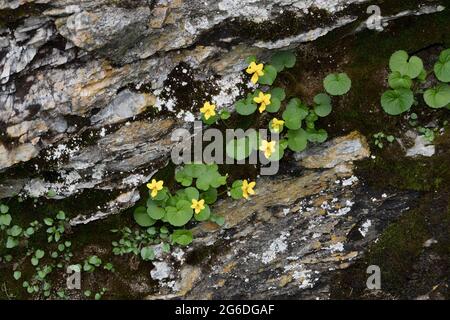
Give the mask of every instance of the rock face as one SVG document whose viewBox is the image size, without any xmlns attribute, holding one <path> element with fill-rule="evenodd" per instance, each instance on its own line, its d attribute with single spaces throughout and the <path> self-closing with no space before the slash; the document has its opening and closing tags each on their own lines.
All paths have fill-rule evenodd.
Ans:
<svg viewBox="0 0 450 320">
<path fill-rule="evenodd" d="M 385 227 L 388 222 L 397 218 L 413 203 L 416 195 L 408 192 L 389 195 L 370 196 L 354 174 L 352 161 L 364 159 L 370 155 L 366 140 L 357 132 L 335 139 L 322 146 L 297 156 L 304 162 L 313 160 L 306 171 L 293 164 L 292 171 L 279 178 L 262 178 L 257 181 L 257 194 L 248 201 L 244 200 L 239 201 L 227 200 L 221 202 L 213 209 L 226 218 L 224 230 L 206 222 L 195 229 L 196 237 L 193 248 L 188 250 L 181 261 L 172 256 L 173 267 L 165 266 L 165 279 L 159 276 L 162 272 L 159 265 L 155 272 L 162 288 L 163 295 L 150 296 L 149 299 L 177 297 L 181 296 L 190 299 L 254 299 L 281 298 L 324 299 L 330 297 L 330 283 L 337 271 L 348 268 L 363 255 L 369 245 Z M 342 161 L 324 166 L 330 161 L 330 154 Z M 179 271 L 174 273 L 175 265 Z M 167 273 L 171 267 L 173 273 Z"/>
<path fill-rule="evenodd" d="M 272 49 L 293 48 L 304 42 L 312 41 L 335 29 L 354 22 L 362 29 L 364 25 L 356 13 L 364 11 L 371 1 L 366 0 L 332 0 L 212 1 L 89 0 L 79 1 L 57 0 L 0 0 L 0 171 L 0 198 L 18 194 L 44 196 L 52 189 L 60 199 L 91 189 L 110 190 L 127 193 L 150 177 L 152 173 L 163 165 L 173 144 L 169 138 L 171 131 L 177 127 L 188 126 L 198 105 L 189 105 L 165 93 L 170 92 L 171 73 L 179 68 L 186 76 L 187 91 L 198 92 L 199 98 L 205 98 L 208 91 L 213 91 L 212 99 L 222 107 L 229 107 L 240 92 L 237 88 L 243 81 L 239 72 L 242 68 L 242 58 L 252 54 L 264 56 Z M 399 6 L 399 12 L 386 12 L 386 20 L 413 14 L 427 14 L 442 10 L 441 1 L 426 1 L 426 5 Z M 22 167 L 27 167 L 27 175 L 18 174 Z M 51 181 L 43 177 L 44 172 L 54 177 Z"/>
</svg>

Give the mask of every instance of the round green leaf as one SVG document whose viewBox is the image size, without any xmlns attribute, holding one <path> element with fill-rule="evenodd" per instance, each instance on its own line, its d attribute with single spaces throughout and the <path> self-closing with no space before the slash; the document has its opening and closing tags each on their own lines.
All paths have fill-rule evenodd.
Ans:
<svg viewBox="0 0 450 320">
<path fill-rule="evenodd" d="M 414 97 L 413 93 L 410 89 L 400 88 L 393 90 L 389 90 L 384 93 L 381 98 L 381 104 L 385 112 L 391 115 L 398 115 L 409 110 L 414 102 Z"/>
<path fill-rule="evenodd" d="M 266 85 L 272 85 L 275 80 L 277 76 L 277 71 L 275 67 L 271 65 L 265 65 L 264 70 L 263 68 L 264 75 L 260 77 L 259 76 L 258 83 Z"/>
<path fill-rule="evenodd" d="M 288 146 L 291 150 L 296 152 L 303 151 L 307 146 L 307 138 L 308 136 L 305 130 L 301 129 L 297 129 L 299 130 L 289 130 L 288 133 Z"/>
<path fill-rule="evenodd" d="M 240 114 L 240 115 L 244 115 L 244 116 L 252 114 L 256 111 L 257 107 L 257 105 L 253 103 L 246 103 L 246 101 L 244 100 L 238 100 L 235 105 L 236 112 Z"/>
<path fill-rule="evenodd" d="M 302 108 L 301 102 L 298 98 L 294 98 L 289 101 L 289 102 L 286 107 L 286 110 L 283 112 L 282 117 L 285 122 L 285 126 L 290 129 L 295 130 L 299 129 L 301 126 L 301 121 L 308 115 L 308 111 L 303 107 Z"/>
<path fill-rule="evenodd" d="M 193 199 L 194 199 L 198 200 L 199 196 L 199 192 L 196 188 L 192 187 L 191 187 L 184 189 L 185 194 L 188 200 L 191 201 Z"/>
<path fill-rule="evenodd" d="M 332 95 L 343 95 L 347 93 L 350 89 L 351 87 L 351 80 L 346 73 L 340 73 L 338 74 L 331 74 L 326 77 L 323 82 L 324 87 L 327 92 Z"/>
<path fill-rule="evenodd" d="M 4 215 L 0 215 L 0 225 L 7 226 L 9 226 L 12 220 L 12 218 L 10 214 L 2 214 Z"/>
<path fill-rule="evenodd" d="M 266 111 L 271 113 L 275 113 L 279 110 L 281 105 L 281 101 L 276 97 L 271 97 L 271 103 L 266 107 Z"/>
<path fill-rule="evenodd" d="M 185 170 L 178 170 L 175 174 L 175 180 L 183 186 L 190 186 L 192 183 L 193 178 L 191 176 L 187 175 Z"/>
<path fill-rule="evenodd" d="M 449 103 L 450 105 L 450 86 L 446 84 L 441 84 L 433 88 L 431 88 L 425 91 L 424 95 L 424 99 L 427 105 L 431 107 L 432 108 L 441 108 L 446 107 Z"/>
<path fill-rule="evenodd" d="M 148 227 L 153 225 L 156 221 L 149 216 L 147 212 L 147 208 L 140 206 L 141 207 L 137 207 L 134 211 L 134 218 L 137 224 L 143 227 Z"/>
<path fill-rule="evenodd" d="M 271 88 L 270 93 L 272 98 L 275 97 L 279 100 L 282 101 L 286 98 L 285 90 L 279 87 L 276 87 L 272 89 Z"/>
<path fill-rule="evenodd" d="M 204 221 L 209 219 L 211 213 L 210 208 L 209 206 L 205 204 L 205 208 L 202 210 L 197 214 L 194 213 L 194 216 L 195 220 L 200 221 Z"/>
<path fill-rule="evenodd" d="M 9 231 L 8 234 L 14 237 L 16 237 L 20 235 L 22 231 L 22 228 L 20 226 L 16 225 L 15 225 L 8 230 Z"/>
<path fill-rule="evenodd" d="M 19 280 L 20 279 L 22 274 L 21 273 L 20 271 L 15 271 L 13 275 L 13 276 L 15 280 Z"/>
<path fill-rule="evenodd" d="M 415 56 L 409 57 L 407 52 L 403 50 L 400 50 L 393 53 L 390 59 L 389 64 L 391 71 L 398 71 L 402 75 L 406 75 L 413 79 L 419 76 L 419 75 L 423 69 L 423 62 L 419 57 Z"/>
<path fill-rule="evenodd" d="M 184 207 L 178 208 L 172 207 L 167 207 L 166 210 L 166 217 L 168 221 L 171 225 L 179 227 L 184 225 L 188 222 L 189 222 L 192 217 L 193 213 L 193 211 L 190 207 L 190 203 L 188 208 Z M 178 207 L 178 203 L 177 202 L 177 207 Z"/>
<path fill-rule="evenodd" d="M 8 213 L 9 209 L 10 208 L 6 205 L 2 204 L 0 204 L 0 213 L 3 214 L 4 214 Z"/>
<path fill-rule="evenodd" d="M 280 51 L 276 53 L 271 57 L 271 62 L 278 72 L 281 72 L 285 67 L 287 68 L 291 68 L 295 65 L 296 59 L 295 54 L 291 51 Z"/>
<path fill-rule="evenodd" d="M 216 202 L 217 200 L 218 193 L 216 188 L 209 188 L 205 193 L 204 191 L 201 195 L 201 198 L 204 199 L 207 204 L 212 204 Z"/>
<path fill-rule="evenodd" d="M 226 148 L 226 152 L 229 157 L 235 159 L 239 161 L 245 159 L 251 154 L 252 150 L 252 145 L 248 137 L 242 137 L 244 138 L 237 139 L 233 139 L 227 143 Z"/>
<path fill-rule="evenodd" d="M 331 103 L 331 99 L 328 95 L 324 93 L 320 93 L 314 97 L 314 101 L 315 105 L 314 107 L 314 111 L 317 115 L 321 117 L 325 117 L 329 115 L 331 113 L 332 109 Z"/>
<path fill-rule="evenodd" d="M 146 246 L 148 247 L 143 247 L 140 252 L 141 258 L 145 261 L 153 260 L 155 257 L 155 253 L 152 247 L 150 247 Z"/>
<path fill-rule="evenodd" d="M 189 245 L 193 240 L 193 235 L 191 231 L 190 230 L 186 230 L 180 229 L 182 230 L 176 230 L 172 233 L 171 237 L 173 242 L 183 246 Z"/>
<path fill-rule="evenodd" d="M 314 129 L 308 129 L 307 132 L 307 137 L 308 141 L 315 143 L 322 143 L 326 141 L 328 137 L 328 133 L 323 129 L 316 130 Z"/>
<path fill-rule="evenodd" d="M 439 57 L 439 58 L 438 62 L 434 65 L 434 72 L 438 80 L 439 80 L 443 82 L 450 82 L 450 49 L 445 49 L 447 50 L 442 51 Z"/>
<path fill-rule="evenodd" d="M 404 88 L 409 89 L 411 88 L 413 82 L 409 76 L 407 75 L 403 75 L 399 72 L 398 71 L 394 71 L 389 75 L 388 82 L 391 88 L 394 89 Z"/>
<path fill-rule="evenodd" d="M 165 214 L 165 210 L 155 204 L 147 207 L 147 213 L 150 217 L 151 218 L 155 220 L 158 220 L 163 218 Z"/>
<path fill-rule="evenodd" d="M 242 192 L 243 181 L 241 180 L 237 180 L 233 182 L 230 192 L 231 197 L 236 200 L 243 198 L 243 190 Z"/>
</svg>

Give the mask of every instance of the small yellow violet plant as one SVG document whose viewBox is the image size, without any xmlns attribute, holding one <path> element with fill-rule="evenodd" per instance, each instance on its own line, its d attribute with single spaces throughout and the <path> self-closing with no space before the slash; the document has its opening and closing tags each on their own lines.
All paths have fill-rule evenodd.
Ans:
<svg viewBox="0 0 450 320">
<path fill-rule="evenodd" d="M 216 114 L 215 110 L 216 106 L 215 104 L 211 104 L 208 100 L 207 102 L 205 102 L 203 106 L 200 110 L 200 111 L 204 116 L 204 117 L 207 121 L 210 117 L 214 117 Z"/>
<path fill-rule="evenodd" d="M 259 112 L 262 113 L 271 102 L 271 94 L 264 94 L 263 92 L 259 92 L 259 93 L 258 97 L 254 97 L 253 100 L 255 102 L 258 104 L 260 104 L 259 108 Z"/>
<path fill-rule="evenodd" d="M 274 132 L 279 133 L 285 122 L 285 121 L 277 119 L 278 118 L 273 118 L 271 123 L 271 127 Z"/>
<path fill-rule="evenodd" d="M 151 197 L 153 198 L 157 196 L 158 192 L 159 191 L 163 189 L 163 185 L 164 183 L 162 180 L 158 181 L 157 181 L 154 179 L 152 179 L 151 183 L 148 183 L 147 186 L 151 191 Z"/>
<path fill-rule="evenodd" d="M 253 60 L 249 65 L 246 71 L 248 74 L 252 74 L 251 81 L 254 84 L 256 84 L 259 78 L 260 77 L 264 75 L 264 71 L 263 70 L 264 66 L 262 63 L 258 64 L 256 64 Z"/>
<path fill-rule="evenodd" d="M 276 141 L 271 141 L 263 140 L 261 141 L 260 150 L 264 152 L 265 157 L 268 159 L 275 151 L 275 149 Z"/>
<path fill-rule="evenodd" d="M 194 209 L 195 213 L 195 214 L 199 214 L 204 208 L 205 210 L 205 204 L 204 206 L 205 200 L 203 199 L 199 200 L 193 199 L 192 200 L 191 208 Z"/>
</svg>

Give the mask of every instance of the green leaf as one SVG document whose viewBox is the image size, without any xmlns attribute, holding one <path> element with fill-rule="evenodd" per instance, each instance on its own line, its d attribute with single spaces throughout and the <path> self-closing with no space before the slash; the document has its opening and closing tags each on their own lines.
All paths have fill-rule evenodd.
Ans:
<svg viewBox="0 0 450 320">
<path fill-rule="evenodd" d="M 249 63 L 254 62 L 256 63 L 257 59 L 256 56 L 252 55 L 252 56 L 247 57 L 245 60 L 247 64 L 251 64 Z"/>
<path fill-rule="evenodd" d="M 226 110 L 222 110 L 220 113 L 220 117 L 222 120 L 226 120 L 230 118 L 231 116 L 230 112 Z"/>
<path fill-rule="evenodd" d="M 19 236 L 22 232 L 22 228 L 20 226 L 16 225 L 15 225 L 8 230 L 9 231 L 8 234 L 14 237 L 15 237 Z"/>
<path fill-rule="evenodd" d="M 389 64 L 391 71 L 398 71 L 402 75 L 406 75 L 413 79 L 419 76 L 419 75 L 423 69 L 423 63 L 421 59 L 415 55 L 410 58 L 407 52 L 403 50 L 400 50 L 393 53 L 390 59 Z"/>
<path fill-rule="evenodd" d="M 400 88 L 401 89 L 389 90 L 384 93 L 381 98 L 381 105 L 385 112 L 391 115 L 398 115 L 409 110 L 414 102 L 414 97 L 413 93 L 410 89 Z"/>
<path fill-rule="evenodd" d="M 175 180 L 183 186 L 185 186 L 186 187 L 191 185 L 192 183 L 193 178 L 187 174 L 185 170 L 181 169 L 183 170 L 178 170 L 175 174 Z"/>
<path fill-rule="evenodd" d="M 0 213 L 3 214 L 4 214 L 8 213 L 9 209 L 10 208 L 6 205 L 2 204 L 0 204 Z"/>
<path fill-rule="evenodd" d="M 450 82 L 450 49 L 446 49 L 440 53 L 439 59 L 434 66 L 434 72 L 438 80 L 444 82 Z"/>
<path fill-rule="evenodd" d="M 391 88 L 396 89 L 402 88 L 409 89 L 411 88 L 413 82 L 411 78 L 407 75 L 403 75 L 399 72 L 397 71 L 393 71 L 389 76 L 388 81 Z"/>
<path fill-rule="evenodd" d="M 56 217 L 58 220 L 65 220 L 66 217 L 64 212 L 63 211 L 59 211 Z"/>
<path fill-rule="evenodd" d="M 331 103 L 331 99 L 328 95 L 324 93 L 320 93 L 314 97 L 314 104 L 315 102 L 314 110 L 317 115 L 321 117 L 325 117 L 329 115 L 331 113 L 332 109 Z"/>
<path fill-rule="evenodd" d="M 5 226 L 9 226 L 12 220 L 12 218 L 10 214 L 2 214 L 4 215 L 0 215 L 0 225 Z"/>
<path fill-rule="evenodd" d="M 193 235 L 191 231 L 182 229 L 180 229 L 174 231 L 171 236 L 173 242 L 183 246 L 189 245 L 193 240 Z"/>
<path fill-rule="evenodd" d="M 271 94 L 271 98 L 275 97 L 279 100 L 282 101 L 284 100 L 286 96 L 285 91 L 284 89 L 279 87 L 274 87 L 276 88 L 271 89 L 269 93 Z"/>
<path fill-rule="evenodd" d="M 211 215 L 210 218 L 210 220 L 220 226 L 222 226 L 225 222 L 225 218 L 222 216 L 215 215 Z"/>
<path fill-rule="evenodd" d="M 308 135 L 306 131 L 300 128 L 301 129 L 295 130 L 289 130 L 288 133 L 288 146 L 292 151 L 297 152 L 303 151 L 307 146 L 307 139 Z"/>
<path fill-rule="evenodd" d="M 20 279 L 22 275 L 20 271 L 15 271 L 13 274 L 13 276 L 15 280 L 19 280 Z"/>
<path fill-rule="evenodd" d="M 140 206 L 141 207 L 137 207 L 134 211 L 134 218 L 137 224 L 143 227 L 148 227 L 153 225 L 156 221 L 149 216 L 147 212 L 147 208 Z"/>
<path fill-rule="evenodd" d="M 148 247 L 143 247 L 140 252 L 141 258 L 145 261 L 153 260 L 155 257 L 155 253 L 153 248 L 146 246 Z"/>
<path fill-rule="evenodd" d="M 432 108 L 442 108 L 447 106 L 450 102 L 450 85 L 444 84 L 440 84 L 433 88 L 431 88 L 425 91 L 424 95 L 424 99 L 427 105 L 431 107 Z"/>
<path fill-rule="evenodd" d="M 147 202 L 147 213 L 151 219 L 158 220 L 163 218 L 165 214 L 165 210 L 157 205 L 156 203 L 151 203 Z"/>
<path fill-rule="evenodd" d="M 196 183 L 197 190 L 198 189 L 204 191 L 208 190 L 211 187 L 217 188 L 222 185 L 226 184 L 226 176 L 221 176 L 219 172 L 218 171 L 218 167 L 215 163 L 210 165 L 205 166 L 206 170 L 201 176 L 197 178 Z"/>
<path fill-rule="evenodd" d="M 237 139 L 233 139 L 227 143 L 226 148 L 226 154 L 231 158 L 235 159 L 239 161 L 244 159 L 248 157 L 254 149 L 252 147 L 253 145 L 248 137 L 242 137 L 244 138 Z"/>
<path fill-rule="evenodd" d="M 43 220 L 46 225 L 48 226 L 52 226 L 54 222 L 52 218 L 44 218 L 44 220 Z"/>
<path fill-rule="evenodd" d="M 174 207 L 168 206 L 170 207 L 166 207 L 166 217 L 168 221 L 171 225 L 179 227 L 184 225 L 189 222 L 193 215 L 193 211 L 190 207 L 190 203 L 188 203 L 189 207 L 179 207 L 181 208 Z"/>
<path fill-rule="evenodd" d="M 328 137 L 328 133 L 323 129 L 316 130 L 314 129 L 308 129 L 307 132 L 307 137 L 308 141 L 318 143 L 322 143 L 326 141 Z"/>
<path fill-rule="evenodd" d="M 205 200 L 205 203 L 210 204 L 212 204 L 216 202 L 217 200 L 218 192 L 216 188 L 209 188 L 205 193 L 204 191 L 201 195 L 201 198 Z"/>
<path fill-rule="evenodd" d="M 201 119 L 206 125 L 210 125 L 215 123 L 219 118 L 219 117 L 216 112 L 216 115 L 211 117 L 207 119 L 204 116 L 204 114 L 201 115 Z"/>
<path fill-rule="evenodd" d="M 271 64 L 275 67 L 278 72 L 280 72 L 284 70 L 284 68 L 291 68 L 295 65 L 296 61 L 296 59 L 295 54 L 291 51 L 280 51 L 276 53 L 271 57 Z"/>
<path fill-rule="evenodd" d="M 205 204 L 205 208 L 202 210 L 197 214 L 194 213 L 194 219 L 198 221 L 204 221 L 209 219 L 211 213 L 210 208 L 209 206 Z"/>
<path fill-rule="evenodd" d="M 185 189 L 184 190 L 185 194 L 189 202 L 190 201 L 193 199 L 199 200 L 199 192 L 196 188 L 192 187 L 190 187 Z"/>
<path fill-rule="evenodd" d="M 237 180 L 233 182 L 230 192 L 231 197 L 236 200 L 243 198 L 243 190 L 242 192 L 243 181 L 241 180 Z"/>
<path fill-rule="evenodd" d="M 207 169 L 206 165 L 201 163 L 191 163 L 185 165 L 184 169 L 187 175 L 194 178 L 197 178 L 203 175 L 203 174 Z"/>
<path fill-rule="evenodd" d="M 258 82 L 258 83 L 266 85 L 272 85 L 275 80 L 277 76 L 277 71 L 275 67 L 267 64 L 268 65 L 265 65 L 263 70 L 264 74 L 263 76 L 259 77 Z"/>
<path fill-rule="evenodd" d="M 8 237 L 8 239 L 6 241 L 6 247 L 7 249 L 11 249 L 17 247 L 19 244 L 19 240 L 15 239 L 12 237 Z"/>
<path fill-rule="evenodd" d="M 285 126 L 290 129 L 296 130 L 300 128 L 301 126 L 301 121 L 308 115 L 308 111 L 301 105 L 301 101 L 297 98 L 292 98 L 289 102 L 286 107 L 286 110 L 283 112 L 282 117 L 285 122 Z"/>
<path fill-rule="evenodd" d="M 254 103 L 253 102 L 247 103 L 246 100 L 238 100 L 235 104 L 235 108 L 237 113 L 244 116 L 252 114 L 256 111 L 257 107 L 258 106 Z"/>
<path fill-rule="evenodd" d="M 44 258 L 42 257 L 46 254 L 45 253 L 43 250 L 37 249 L 35 253 L 35 257 L 38 259 Z"/>
<path fill-rule="evenodd" d="M 37 258 L 33 257 L 31 259 L 31 263 L 33 266 L 37 266 L 39 264 L 39 260 Z"/>
<path fill-rule="evenodd" d="M 332 95 L 343 95 L 347 93 L 350 89 L 351 87 L 351 80 L 346 73 L 340 73 L 338 74 L 330 74 L 326 77 L 325 78 L 323 82 L 324 87 L 327 92 L 328 93 Z"/>
<path fill-rule="evenodd" d="M 276 97 L 271 97 L 270 101 L 271 103 L 266 107 L 266 111 L 271 113 L 275 113 L 279 110 L 281 105 L 281 101 Z"/>
</svg>

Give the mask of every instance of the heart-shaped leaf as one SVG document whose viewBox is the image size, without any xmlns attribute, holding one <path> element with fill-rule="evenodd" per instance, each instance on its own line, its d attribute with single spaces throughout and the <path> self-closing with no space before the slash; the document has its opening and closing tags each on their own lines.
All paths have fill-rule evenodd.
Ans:
<svg viewBox="0 0 450 320">
<path fill-rule="evenodd" d="M 137 207 L 134 211 L 134 218 L 137 224 L 138 224 L 143 227 L 148 227 L 154 224 L 155 222 L 155 220 L 150 217 L 147 212 L 147 208 L 140 206 L 141 207 Z"/>
<path fill-rule="evenodd" d="M 185 246 L 190 244 L 193 240 L 193 235 L 191 231 L 190 230 L 186 230 L 180 229 L 182 230 L 176 230 L 172 233 L 171 237 L 173 242 L 180 245 Z"/>
<path fill-rule="evenodd" d="M 297 152 L 303 151 L 307 146 L 307 139 L 308 135 L 306 131 L 302 129 L 297 129 L 299 130 L 289 130 L 288 133 L 288 146 L 292 151 Z"/>
<path fill-rule="evenodd" d="M 381 98 L 381 104 L 385 112 L 391 115 L 398 115 L 409 110 L 414 102 L 414 97 L 413 93 L 410 89 L 400 88 L 393 90 L 389 90 L 384 93 Z"/>
<path fill-rule="evenodd" d="M 166 216 L 168 221 L 171 225 L 179 227 L 184 225 L 188 222 L 189 222 L 192 217 L 194 211 L 190 208 L 190 204 L 188 203 L 189 207 L 184 206 L 184 207 L 179 208 L 175 207 L 166 207 Z"/>
<path fill-rule="evenodd" d="M 397 71 L 393 71 L 389 76 L 388 80 L 389 84 L 392 89 L 396 89 L 403 88 L 410 89 L 413 83 L 411 79 L 408 75 L 403 75 L 399 72 Z"/>
<path fill-rule="evenodd" d="M 290 129 L 295 130 L 299 129 L 301 126 L 301 121 L 308 115 L 308 111 L 301 105 L 301 101 L 297 98 L 292 98 L 289 102 L 286 107 L 286 110 L 283 112 L 282 117 L 285 122 L 285 126 Z"/>
<path fill-rule="evenodd" d="M 243 198 L 243 189 L 242 191 L 243 181 L 241 180 L 237 180 L 233 182 L 230 192 L 231 197 L 236 200 Z"/>
<path fill-rule="evenodd" d="M 295 65 L 296 59 L 295 54 L 291 51 L 279 51 L 272 56 L 271 61 L 272 65 L 275 67 L 278 72 L 280 72 L 285 68 L 291 68 Z"/>
<path fill-rule="evenodd" d="M 210 208 L 209 206 L 205 204 L 205 208 L 198 213 L 199 214 L 194 214 L 194 219 L 198 221 L 205 221 L 209 219 L 211 213 Z"/>
<path fill-rule="evenodd" d="M 450 105 L 450 85 L 444 84 L 440 84 L 433 88 L 431 88 L 425 91 L 424 95 L 424 99 L 427 105 L 433 108 L 441 108 L 446 107 L 449 103 Z"/>
<path fill-rule="evenodd" d="M 423 69 L 423 63 L 421 59 L 417 56 L 413 56 L 409 58 L 409 56 L 407 52 L 403 50 L 400 50 L 393 53 L 390 59 L 389 64 L 391 71 L 398 71 L 402 75 L 406 75 L 413 79 L 419 76 L 419 75 Z"/>
<path fill-rule="evenodd" d="M 324 87 L 327 92 L 328 93 L 332 95 L 343 95 L 347 93 L 350 89 L 351 87 L 351 80 L 346 73 L 341 73 L 337 74 L 331 74 L 326 77 L 323 82 Z"/>
<path fill-rule="evenodd" d="M 434 67 L 434 72 L 439 81 L 446 82 L 450 82 L 450 49 L 445 49 L 447 50 L 442 51 L 437 62 Z"/>
<path fill-rule="evenodd" d="M 145 261 L 153 260 L 155 257 L 155 253 L 153 248 L 148 246 L 147 247 L 143 247 L 140 252 L 141 258 Z"/>
<path fill-rule="evenodd" d="M 150 217 L 151 218 L 157 220 L 158 220 L 164 217 L 165 213 L 165 210 L 157 205 L 156 203 L 151 203 L 147 202 L 147 212 Z"/>
<path fill-rule="evenodd" d="M 275 80 L 277 76 L 277 71 L 275 67 L 271 65 L 265 65 L 264 70 L 263 68 L 264 75 L 260 77 L 259 76 L 258 82 L 261 84 L 268 85 L 272 85 Z"/>
<path fill-rule="evenodd" d="M 320 93 L 314 97 L 314 101 L 315 105 L 314 107 L 314 111 L 317 115 L 321 117 L 325 117 L 329 115 L 331 113 L 332 109 L 331 103 L 331 99 L 328 95 L 324 93 Z"/>
<path fill-rule="evenodd" d="M 235 104 L 235 108 L 237 113 L 244 116 L 252 114 L 256 111 L 257 107 L 258 106 L 254 103 L 248 103 L 244 100 L 238 100 Z"/>
<path fill-rule="evenodd" d="M 12 220 L 12 218 L 10 214 L 2 214 L 4 215 L 0 215 L 0 226 L 9 226 Z"/>
</svg>

